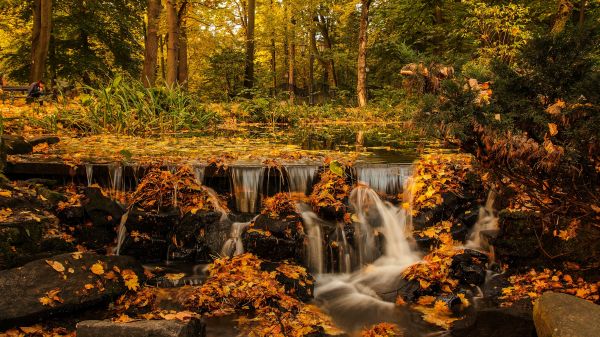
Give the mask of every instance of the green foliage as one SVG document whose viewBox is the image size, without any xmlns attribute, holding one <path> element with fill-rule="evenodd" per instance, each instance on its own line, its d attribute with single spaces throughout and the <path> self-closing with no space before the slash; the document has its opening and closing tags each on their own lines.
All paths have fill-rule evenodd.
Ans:
<svg viewBox="0 0 600 337">
<path fill-rule="evenodd" d="M 140 81 L 125 76 L 118 76 L 105 87 L 99 88 L 88 88 L 89 94 L 82 97 L 82 103 L 86 112 L 86 118 L 91 129 L 96 132 L 106 131 L 121 134 L 137 135 L 155 133 L 166 133 L 200 129 L 207 125 L 214 117 L 213 113 L 209 112 L 190 94 L 181 88 L 145 88 Z"/>
</svg>

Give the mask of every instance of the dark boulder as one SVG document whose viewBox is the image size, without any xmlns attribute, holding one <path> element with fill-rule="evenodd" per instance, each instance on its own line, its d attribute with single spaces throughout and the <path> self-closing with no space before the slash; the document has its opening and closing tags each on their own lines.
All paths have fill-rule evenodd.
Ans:
<svg viewBox="0 0 600 337">
<path fill-rule="evenodd" d="M 0 271 L 0 327 L 27 324 L 36 321 L 74 312 L 87 307 L 105 303 L 124 293 L 127 289 L 120 275 L 116 271 L 114 277 L 107 277 L 115 266 L 122 271 L 126 269 L 132 270 L 137 274 L 140 283 L 143 282 L 143 270 L 141 266 L 135 259 L 125 256 L 103 256 L 92 253 L 70 253 L 34 261 L 18 268 Z M 92 272 L 91 266 L 98 263 L 104 267 L 100 275 Z M 46 261 L 60 263 L 60 268 L 54 268 Z"/>
<path fill-rule="evenodd" d="M 119 323 L 108 320 L 98 321 L 85 321 L 77 323 L 77 337 L 104 337 L 108 336 L 121 337 L 202 337 L 206 336 L 206 327 L 203 321 L 198 319 L 193 319 L 187 322 L 183 322 L 178 320 L 146 320 L 134 321 L 126 323 Z"/>
<path fill-rule="evenodd" d="M 49 145 L 51 145 L 56 144 L 60 142 L 60 138 L 55 136 L 39 136 L 41 137 L 36 137 L 28 140 L 28 143 L 34 146 L 45 143 Z"/>
<path fill-rule="evenodd" d="M 452 337 L 479 337 L 483 336 L 490 337 L 535 337 L 536 335 L 531 313 L 529 310 L 525 310 L 510 307 L 508 308 L 487 308 L 480 310 L 475 310 L 463 319 L 455 323 L 451 331 Z"/>
<path fill-rule="evenodd" d="M 452 277 L 459 280 L 464 285 L 481 285 L 485 282 L 487 270 L 486 265 L 488 259 L 487 255 L 474 250 L 466 249 L 462 254 L 454 255 L 451 267 L 451 275 Z"/>
<path fill-rule="evenodd" d="M 277 219 L 273 219 L 266 215 L 260 215 L 242 235 L 242 240 L 245 250 L 256 255 L 261 258 L 273 261 L 282 261 L 288 259 L 300 262 L 303 260 L 303 246 L 304 234 L 301 218 L 298 216 L 291 216 Z"/>
<path fill-rule="evenodd" d="M 1 137 L 5 148 L 8 155 L 12 155 L 29 154 L 33 152 L 33 146 L 25 140 L 25 138 L 21 136 L 7 135 L 2 135 Z"/>
</svg>

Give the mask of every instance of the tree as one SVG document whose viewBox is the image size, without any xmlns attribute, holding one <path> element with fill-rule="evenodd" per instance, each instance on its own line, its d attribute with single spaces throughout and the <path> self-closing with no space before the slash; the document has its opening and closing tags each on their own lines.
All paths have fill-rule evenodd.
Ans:
<svg viewBox="0 0 600 337">
<path fill-rule="evenodd" d="M 33 7 L 33 22 L 32 37 L 30 82 L 38 81 L 44 78 L 46 69 L 46 63 L 49 50 L 52 26 L 52 0 L 34 0 Z"/>
<path fill-rule="evenodd" d="M 188 31 L 187 23 L 188 3 L 187 1 L 183 1 L 179 9 L 178 14 L 179 41 L 178 48 L 178 62 L 177 75 L 178 83 L 187 89 L 188 83 L 189 72 L 188 57 L 188 44 L 187 29 Z"/>
<path fill-rule="evenodd" d="M 361 0 L 361 10 L 358 47 L 357 88 L 358 103 L 359 107 L 363 107 L 367 105 L 368 100 L 367 85 L 367 56 L 369 11 L 372 1 L 373 0 Z"/>
<path fill-rule="evenodd" d="M 244 87 L 251 90 L 254 86 L 254 66 L 255 44 L 254 38 L 255 32 L 255 24 L 256 4 L 256 0 L 247 0 L 247 13 L 246 36 L 246 51 L 245 68 Z"/>
<path fill-rule="evenodd" d="M 168 31 L 167 42 L 167 85 L 171 87 L 175 86 L 178 78 L 179 40 L 179 31 L 178 8 L 177 0 L 167 0 L 167 27 Z"/>
<path fill-rule="evenodd" d="M 148 22 L 147 23 L 145 44 L 144 65 L 142 75 L 142 81 L 146 87 L 151 87 L 155 85 L 157 66 L 157 59 L 159 38 L 158 34 L 160 15 L 162 8 L 161 0 L 148 0 L 147 17 Z"/>
</svg>

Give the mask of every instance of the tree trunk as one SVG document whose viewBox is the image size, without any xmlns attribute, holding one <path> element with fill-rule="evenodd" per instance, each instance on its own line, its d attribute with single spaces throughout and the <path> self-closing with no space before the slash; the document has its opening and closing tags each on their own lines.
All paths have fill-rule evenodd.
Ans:
<svg viewBox="0 0 600 337">
<path fill-rule="evenodd" d="M 142 77 L 142 81 L 145 87 L 151 87 L 155 85 L 157 67 L 158 49 L 159 39 L 158 34 L 160 15 L 162 8 L 161 0 L 148 0 L 147 17 L 148 22 L 147 23 L 145 46 L 144 63 Z"/>
<path fill-rule="evenodd" d="M 319 57 L 318 55 L 319 61 L 323 67 L 327 72 L 327 78 L 329 85 L 330 89 L 335 89 L 338 85 L 338 81 L 336 72 L 335 67 L 335 62 L 332 57 L 333 43 L 330 36 L 329 31 L 329 26 L 326 20 L 322 15 L 318 15 L 316 19 L 317 25 L 324 40 L 324 46 L 326 50 L 326 55 Z M 316 44 L 315 49 L 316 51 Z"/>
<path fill-rule="evenodd" d="M 52 25 L 52 0 L 34 0 L 33 16 L 32 43 L 30 82 L 41 80 L 44 78 L 49 48 Z"/>
<path fill-rule="evenodd" d="M 578 24 L 580 29 L 582 29 L 585 23 L 585 13 L 587 0 L 582 0 L 580 1 L 579 10 L 579 22 Z"/>
<path fill-rule="evenodd" d="M 358 73 L 357 84 L 358 107 L 362 107 L 366 106 L 368 101 L 367 92 L 367 57 L 368 27 L 369 8 L 371 4 L 371 0 L 361 0 L 361 12 L 359 34 L 359 41 L 357 75 Z"/>
<path fill-rule="evenodd" d="M 174 87 L 177 83 L 178 74 L 179 42 L 178 15 L 178 8 L 176 0 L 167 0 L 167 26 L 168 30 L 167 51 L 167 85 L 170 87 Z"/>
<path fill-rule="evenodd" d="M 310 32 L 310 44 L 311 44 L 309 60 L 309 81 L 308 85 L 309 97 L 309 105 L 314 105 L 314 74 L 315 56 L 316 46 L 314 45 L 316 40 L 315 37 L 316 34 L 314 28 L 311 27 Z"/>
<path fill-rule="evenodd" d="M 569 0 L 561 0 L 559 4 L 558 12 L 557 17 L 551 31 L 551 35 L 557 35 L 563 32 L 566 25 L 570 18 L 574 7 L 573 3 Z"/>
<path fill-rule="evenodd" d="M 177 73 L 178 83 L 187 89 L 188 85 L 189 72 L 188 57 L 187 25 L 187 20 L 188 2 L 184 1 L 181 5 L 178 15 L 178 27 L 180 35 L 179 37 L 178 52 L 178 71 Z"/>
<path fill-rule="evenodd" d="M 295 104 L 295 89 L 296 85 L 295 78 L 295 65 L 296 49 L 295 34 L 296 28 L 295 30 L 296 21 L 292 18 L 290 26 L 289 56 L 288 79 L 289 100 L 290 104 Z"/>
<path fill-rule="evenodd" d="M 164 49 L 166 37 L 165 39 L 162 34 L 159 36 L 160 56 L 160 65 L 161 77 L 163 81 L 166 81 L 166 70 L 165 59 L 164 54 L 165 56 Z"/>
<path fill-rule="evenodd" d="M 271 67 L 273 91 L 272 93 L 273 97 L 276 97 L 277 91 L 277 87 L 276 56 L 276 50 L 275 33 L 275 29 L 274 25 L 271 25 L 271 51 L 270 49 L 271 57 Z M 274 13 L 273 0 L 270 0 L 270 5 L 271 13 Z"/>
<path fill-rule="evenodd" d="M 245 66 L 244 87 L 247 89 L 252 89 L 254 86 L 254 67 L 255 45 L 254 37 L 256 4 L 256 0 L 247 0 L 247 14 L 246 41 L 246 51 Z"/>
</svg>

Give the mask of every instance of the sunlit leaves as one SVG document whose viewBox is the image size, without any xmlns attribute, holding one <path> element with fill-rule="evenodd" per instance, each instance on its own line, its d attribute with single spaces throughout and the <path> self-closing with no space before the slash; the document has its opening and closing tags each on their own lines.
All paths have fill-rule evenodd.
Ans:
<svg viewBox="0 0 600 337">
<path fill-rule="evenodd" d="M 94 274 L 99 275 L 103 275 L 104 273 L 104 269 L 103 265 L 99 262 L 94 264 L 93 264 L 90 269 L 90 271 Z"/>
<path fill-rule="evenodd" d="M 130 290 L 136 291 L 140 288 L 138 276 L 133 271 L 129 269 L 124 269 L 126 270 L 121 271 L 121 275 L 125 284 L 126 287 Z"/>
<path fill-rule="evenodd" d="M 43 297 L 39 298 L 39 302 L 43 305 L 46 306 L 50 306 L 52 307 L 56 305 L 56 303 L 62 303 L 65 301 L 58 295 L 61 291 L 61 289 L 57 288 L 47 291 Z"/>
</svg>

